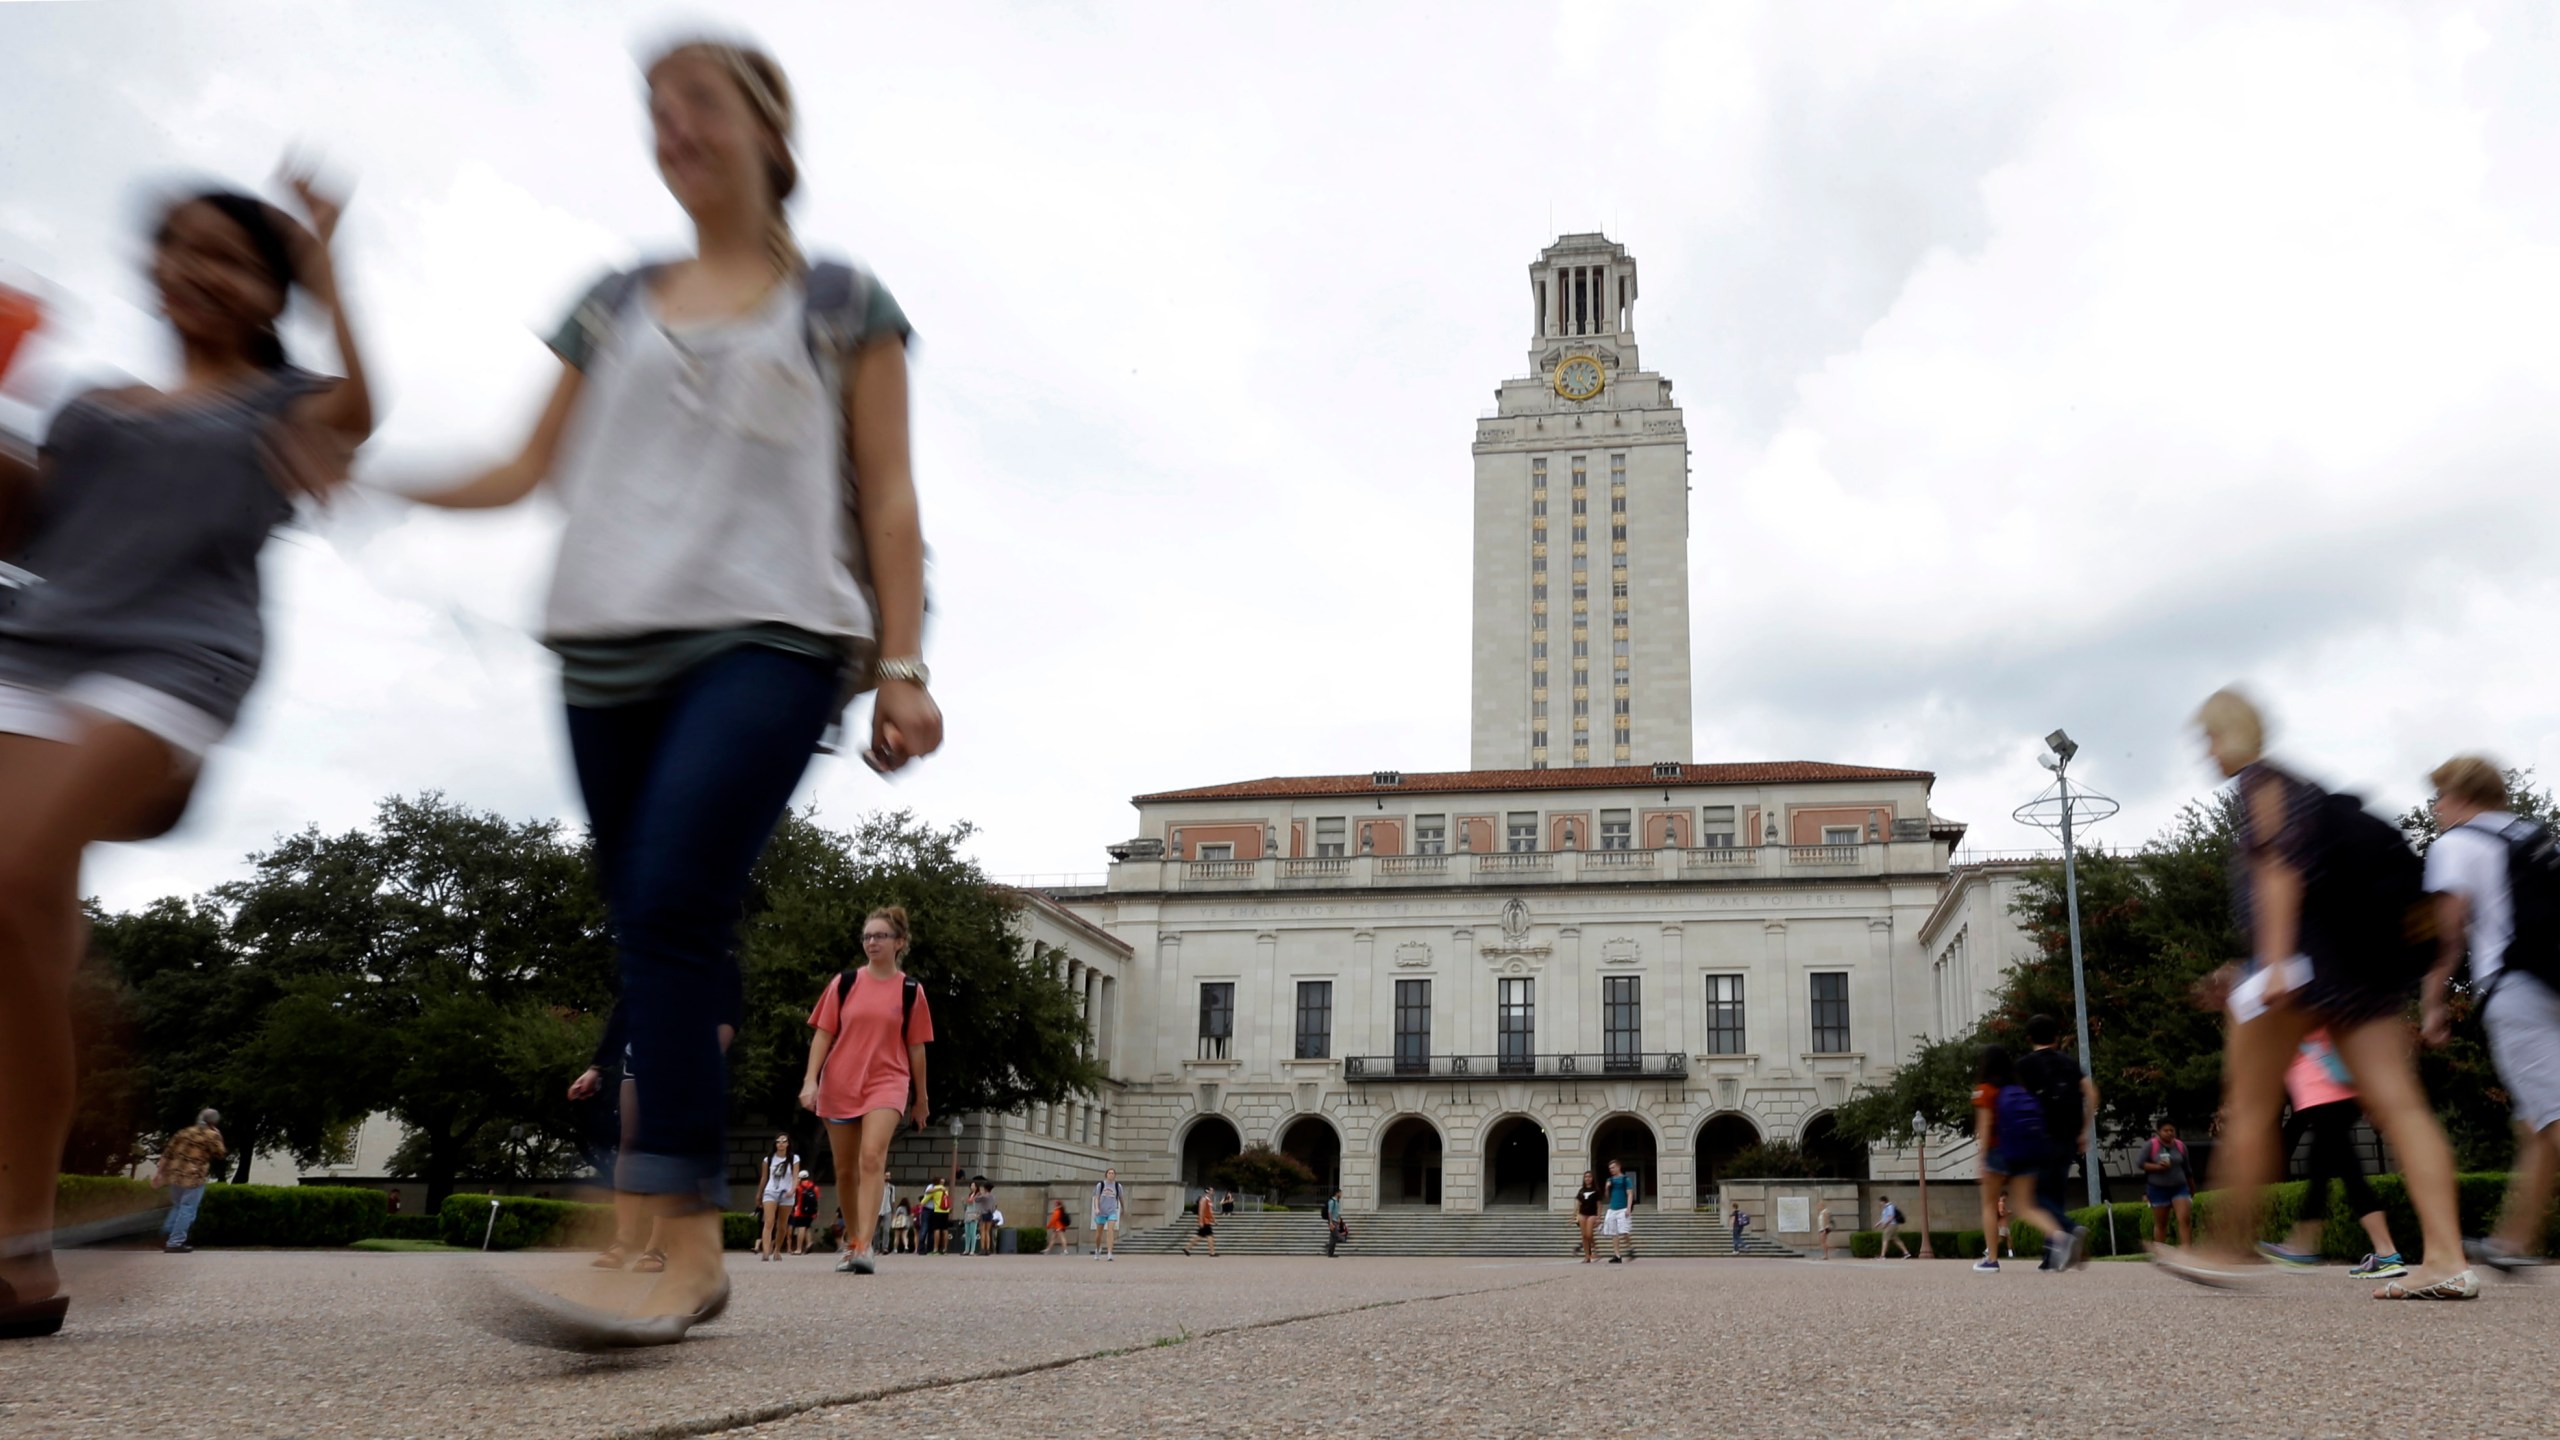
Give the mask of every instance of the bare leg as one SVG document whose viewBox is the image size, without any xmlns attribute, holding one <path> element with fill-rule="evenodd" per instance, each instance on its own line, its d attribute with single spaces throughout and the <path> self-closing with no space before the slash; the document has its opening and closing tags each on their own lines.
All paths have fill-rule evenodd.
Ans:
<svg viewBox="0 0 2560 1440">
<path fill-rule="evenodd" d="M 900 1113 L 893 1110 L 874 1110 L 862 1116 L 856 1150 L 856 1186 L 847 1215 L 848 1233 L 847 1248 L 855 1254 L 872 1254 L 886 1164 L 886 1153 L 899 1125 Z"/>
<path fill-rule="evenodd" d="M 2245 1024 L 2233 1024 L 2227 1031 L 2224 1077 L 2223 1136 L 2213 1160 L 2214 1184 L 2223 1192 L 2203 1247 L 2219 1263 L 2238 1266 L 2264 1263 L 2253 1249 L 2262 1212 L 2263 1191 L 2280 1165 L 2277 1118 L 2285 1095 L 2282 1078 L 2302 1039 L 2319 1021 L 2311 1013 L 2288 1006 L 2272 1009 Z M 2185 1202 L 2178 1203 L 2182 1239 L 2190 1233 Z"/>
<path fill-rule="evenodd" d="M 2187 1196 L 2181 1196 L 2174 1200 L 2172 1205 L 2181 1247 L 2191 1246 L 2193 1242 L 2192 1225 L 2192 1199 Z"/>
<path fill-rule="evenodd" d="M 91 724 L 76 744 L 0 734 L 0 860 L 0 1274 L 22 1299 L 46 1299 L 58 1286 L 49 1244 L 60 1159 L 76 1103 L 76 1076 L 69 998 L 83 940 L 78 891 L 81 854 L 92 840 L 143 832 L 188 782 L 167 744 L 131 725 L 102 721 Z"/>
<path fill-rule="evenodd" d="M 781 1203 L 762 1202 L 763 1228 L 758 1247 L 760 1253 L 767 1256 L 774 1256 L 780 1253 L 785 1208 Z"/>
<path fill-rule="evenodd" d="M 2372 1211 L 2358 1218 L 2367 1235 L 2376 1255 L 2385 1255 L 2396 1253 L 2397 1247 L 2389 1231 L 2387 1220 L 2381 1211 Z"/>
<path fill-rule="evenodd" d="M 2035 1176 L 2030 1173 L 2009 1177 L 2008 1182 L 2012 1214 L 2025 1220 L 2049 1238 L 2064 1233 L 2065 1228 L 2060 1219 L 2044 1209 L 2035 1197 Z M 2004 1244 L 2007 1239 L 2004 1226 Z"/>
<path fill-rule="evenodd" d="M 2465 1266 L 2451 1149 L 2417 1078 L 2409 1024 L 2395 1014 L 2334 1035 L 2338 1052 L 2357 1086 L 2366 1114 L 2399 1156 L 2405 1186 L 2421 1225 L 2424 1259 L 2400 1285 L 2417 1288 L 2460 1274 Z"/>
<path fill-rule="evenodd" d="M 1978 1174 L 1979 1199 L 1985 1244 L 1983 1259 L 1997 1260 L 1999 1254 L 1997 1198 L 2008 1178 L 1989 1171 L 1983 1171 Z"/>
</svg>

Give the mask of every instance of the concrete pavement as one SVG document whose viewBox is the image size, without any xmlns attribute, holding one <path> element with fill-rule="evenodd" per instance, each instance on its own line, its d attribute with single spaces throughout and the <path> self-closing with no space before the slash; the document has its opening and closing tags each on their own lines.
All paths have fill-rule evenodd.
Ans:
<svg viewBox="0 0 2560 1440">
<path fill-rule="evenodd" d="M 728 1317 L 674 1349 L 592 1359 L 524 1349 L 484 1335 L 461 1319 L 460 1289 L 484 1262 L 518 1275 L 559 1269 L 578 1257 L 207 1251 L 188 1257 L 91 1252 L 65 1256 L 75 1295 L 71 1329 L 53 1341 L 0 1347 L 0 1436 L 755 1436 L 762 1440 L 1107 1433 L 1117 1436 L 1521 1436 L 1603 1432 L 1672 1435 L 2178 1435 L 2550 1434 L 2555 1428 L 2549 1345 L 2560 1316 L 2560 1286 L 2502 1284 L 2468 1304 L 2379 1304 L 2340 1274 L 2273 1276 L 2260 1294 L 2200 1292 L 2136 1264 L 2100 1263 L 2063 1278 L 2021 1267 L 1982 1277 L 1953 1262 L 1651 1261 L 1624 1268 L 1525 1260 L 1088 1258 L 894 1261 L 882 1277 L 836 1276 L 819 1257 L 768 1265 L 732 1256 L 737 1297 Z"/>
</svg>

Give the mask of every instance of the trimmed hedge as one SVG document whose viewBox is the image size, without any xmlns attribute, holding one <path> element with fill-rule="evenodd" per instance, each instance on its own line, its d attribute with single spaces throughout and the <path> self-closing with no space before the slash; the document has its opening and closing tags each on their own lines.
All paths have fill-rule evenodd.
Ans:
<svg viewBox="0 0 2560 1440">
<path fill-rule="evenodd" d="M 440 1214 L 387 1214 L 377 1238 L 408 1240 L 442 1241 L 442 1222 Z"/>
<path fill-rule="evenodd" d="M 1881 1248 L 1881 1230 L 1860 1230 L 1849 1235 L 1849 1254 L 1853 1259 L 1877 1259 Z M 1934 1230 L 1929 1233 L 1929 1247 L 1937 1258 L 1955 1258 L 1957 1254 L 1958 1231 Z M 1919 1232 L 1906 1226 L 1901 1238 L 1908 1243 L 1915 1257 L 1921 1248 Z M 1894 1258 L 1901 1257 L 1898 1248 Z"/>
<path fill-rule="evenodd" d="M 455 1194 L 447 1197 L 438 1212 L 439 1237 L 446 1243 L 478 1250 L 486 1235 L 488 1247 L 495 1250 L 554 1247 L 602 1247 L 611 1242 L 614 1225 L 612 1206 L 522 1197 L 494 1197 L 484 1194 Z M 499 1206 L 493 1227 L 490 1214 L 493 1199 Z"/>
<path fill-rule="evenodd" d="M 189 1242 L 201 1246 L 253 1246 L 287 1248 L 336 1248 L 379 1234 L 388 1216 L 388 1197 L 382 1190 L 358 1187 L 237 1185 L 223 1184 L 207 1186 Z"/>
<path fill-rule="evenodd" d="M 119 1176 L 59 1175 L 56 1182 L 56 1224 L 64 1226 L 83 1224 L 137 1211 L 160 1208 L 166 1204 L 158 1190 L 144 1181 Z"/>
</svg>

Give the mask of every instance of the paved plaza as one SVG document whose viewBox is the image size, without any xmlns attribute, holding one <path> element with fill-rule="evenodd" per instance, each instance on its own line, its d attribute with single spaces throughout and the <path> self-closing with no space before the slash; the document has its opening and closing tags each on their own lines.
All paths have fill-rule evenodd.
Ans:
<svg viewBox="0 0 2560 1440">
<path fill-rule="evenodd" d="M 2550 1341 L 2560 1330 L 2560 1285 L 2501 1285 L 2471 1304 L 2377 1304 L 2340 1274 L 2274 1278 L 2257 1294 L 2199 1292 L 2137 1264 L 2099 1262 L 2077 1276 L 1976 1275 L 1957 1263 L 1666 1259 L 1617 1268 L 1538 1260 L 1147 1258 L 904 1261 L 875 1279 L 836 1275 L 817 1257 L 766 1266 L 732 1256 L 737 1298 L 727 1318 L 675 1349 L 590 1358 L 527 1349 L 484 1335 L 458 1316 L 480 1265 L 524 1275 L 575 1263 L 575 1257 L 293 1252 L 81 1253 L 64 1257 L 77 1299 L 64 1336 L 0 1348 L 0 1433 L 10 1437 L 752 1437 L 1287 1436 L 1862 1435 L 2549 1435 L 2555 1427 Z"/>
</svg>

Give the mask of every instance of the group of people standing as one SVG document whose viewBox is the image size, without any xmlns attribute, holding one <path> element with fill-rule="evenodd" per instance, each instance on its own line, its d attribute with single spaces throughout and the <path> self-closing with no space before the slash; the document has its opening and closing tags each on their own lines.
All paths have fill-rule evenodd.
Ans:
<svg viewBox="0 0 2560 1440">
<path fill-rule="evenodd" d="M 874 693 L 866 762 L 885 773 L 939 748 L 942 726 L 921 652 L 924 550 L 908 453 L 905 315 L 876 278 L 846 265 L 807 262 L 784 212 L 799 183 L 791 87 L 771 57 L 739 44 L 691 40 L 656 55 L 644 71 L 658 172 L 694 227 L 693 253 L 598 280 L 551 339 L 560 365 L 538 420 L 515 456 L 481 472 L 402 488 L 416 502 L 465 510 L 510 505 L 547 486 L 565 512 L 542 638 L 560 659 L 566 728 L 618 957 L 625 1117 L 612 1181 L 634 1228 L 654 1228 L 664 1268 L 630 1311 L 609 1314 L 534 1293 L 510 1302 L 526 1337 L 576 1347 L 668 1344 L 723 1312 L 730 1292 L 720 1253 L 728 1101 L 723 1023 L 739 985 L 733 937 L 751 869 L 825 736 L 858 692 Z M 0 555 L 14 562 L 0 602 L 0 962 L 0 1336 L 52 1334 L 69 1308 L 52 1257 L 55 1179 L 75 1102 L 69 989 L 80 954 L 79 865 L 88 845 L 166 833 L 258 675 L 264 647 L 257 556 L 296 498 L 341 487 L 376 420 L 365 364 L 330 252 L 342 204 L 310 175 L 290 178 L 300 217 L 236 191 L 203 191 L 166 207 L 152 235 L 150 278 L 182 359 L 177 385 L 90 391 L 59 410 L 38 454 L 0 445 Z M 857 1272 L 870 1268 L 878 1172 L 901 1119 L 923 1123 L 929 1013 L 901 972 L 907 920 L 885 910 L 865 925 L 863 983 L 822 996 L 804 1099 L 831 1128 Z M 330 378 L 289 364 L 277 323 L 296 293 L 327 315 L 343 375 Z"/>
</svg>

